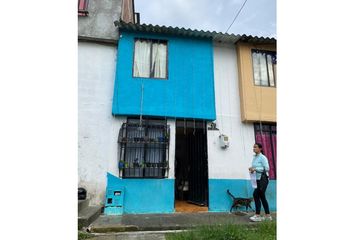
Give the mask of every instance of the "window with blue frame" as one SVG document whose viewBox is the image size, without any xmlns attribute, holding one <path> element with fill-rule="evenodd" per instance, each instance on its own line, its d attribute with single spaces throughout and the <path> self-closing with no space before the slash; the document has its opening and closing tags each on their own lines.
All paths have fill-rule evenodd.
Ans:
<svg viewBox="0 0 354 240">
<path fill-rule="evenodd" d="M 276 81 L 276 67 L 277 63 L 276 52 L 266 51 L 256 50 L 252 50 L 253 73 L 254 79 L 254 84 L 257 86 L 264 86 L 275 87 Z"/>
<path fill-rule="evenodd" d="M 167 41 L 163 40 L 143 39 L 135 39 L 134 50 L 133 76 L 134 77 L 152 78 L 163 79 L 167 79 L 168 72 L 167 69 Z"/>
</svg>

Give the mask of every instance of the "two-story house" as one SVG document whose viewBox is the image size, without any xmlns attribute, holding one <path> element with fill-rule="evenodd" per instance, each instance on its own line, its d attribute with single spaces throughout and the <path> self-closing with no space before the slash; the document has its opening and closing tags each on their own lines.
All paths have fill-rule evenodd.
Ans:
<svg viewBox="0 0 354 240">
<path fill-rule="evenodd" d="M 117 162 L 118 167 L 107 173 L 106 205 L 105 214 L 138 213 L 169 213 L 187 210 L 192 203 L 198 211 L 229 211 L 232 202 L 226 192 L 227 188 L 236 195 L 242 197 L 251 197 L 252 193 L 248 172 L 252 159 L 252 147 L 258 135 L 256 123 L 264 119 L 244 119 L 245 111 L 244 104 L 258 104 L 248 102 L 241 94 L 245 92 L 247 96 L 251 94 L 244 86 L 250 81 L 265 82 L 258 74 L 263 74 L 262 64 L 257 63 L 258 47 L 248 53 L 239 54 L 240 46 L 258 44 L 275 45 L 275 39 L 225 34 L 161 26 L 143 25 L 119 22 L 119 42 L 112 108 L 112 115 L 119 120 L 118 125 L 111 134 L 116 136 L 116 157 L 108 160 Z M 271 209 L 276 209 L 274 180 L 268 190 Z M 250 59 L 255 62 L 245 69 L 243 58 Z M 242 76 L 250 71 L 256 73 L 249 78 Z M 274 67 L 273 78 L 275 83 L 276 66 Z"/>
<path fill-rule="evenodd" d="M 259 42 L 247 41 L 239 41 L 236 46 L 237 50 L 238 65 L 239 71 L 239 88 L 241 112 L 242 121 L 254 124 L 255 137 L 256 141 L 262 143 L 264 154 L 268 157 L 270 168 L 270 179 L 276 180 L 276 118 L 276 103 L 277 65 L 276 42 L 258 41 Z"/>
</svg>

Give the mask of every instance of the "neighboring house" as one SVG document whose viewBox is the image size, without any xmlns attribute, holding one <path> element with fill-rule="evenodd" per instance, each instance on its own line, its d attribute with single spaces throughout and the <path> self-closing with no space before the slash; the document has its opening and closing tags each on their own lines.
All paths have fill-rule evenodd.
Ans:
<svg viewBox="0 0 354 240">
<path fill-rule="evenodd" d="M 276 135 L 276 110 L 277 62 L 276 41 L 268 42 L 261 41 L 255 42 L 250 42 L 240 41 L 236 44 L 237 52 L 239 74 L 241 118 L 244 123 L 251 123 L 254 125 L 255 139 L 263 145 L 263 150 L 269 161 L 270 169 L 269 175 L 271 180 L 276 180 L 276 146 L 277 142 Z"/>
<path fill-rule="evenodd" d="M 264 153 L 268 157 L 270 166 L 270 182 L 266 193 L 271 211 L 276 210 L 276 114 L 275 110 L 276 102 L 276 40 L 262 37 L 224 35 L 223 41 L 214 41 L 214 76 L 216 107 L 217 116 L 216 123 L 221 133 L 228 135 L 230 142 L 230 147 L 225 150 L 220 149 L 215 142 L 220 133 L 215 131 L 208 131 L 208 153 L 209 175 L 210 200 L 209 211 L 228 211 L 231 203 L 229 198 L 224 192 L 229 189 L 234 195 L 244 197 L 252 197 L 253 190 L 250 186 L 248 168 L 251 164 L 253 153 L 253 143 L 258 142 L 263 144 Z M 262 125 L 262 131 L 259 130 Z"/>
<path fill-rule="evenodd" d="M 249 180 L 248 168 L 251 164 L 255 139 L 261 137 L 264 142 L 267 125 L 263 121 L 275 122 L 275 109 L 271 120 L 268 110 L 274 102 L 270 102 L 254 109 L 268 97 L 263 95 L 263 87 L 253 87 L 252 83 L 266 85 L 262 55 L 255 46 L 262 45 L 275 50 L 276 39 L 225 34 L 177 28 L 119 22 L 119 41 L 112 108 L 113 119 L 111 132 L 101 132 L 101 136 L 109 134 L 113 140 L 105 143 L 110 153 L 114 152 L 116 155 L 107 156 L 107 165 L 106 214 L 139 213 L 171 213 L 177 211 L 178 206 L 187 202 L 204 207 L 199 210 L 216 211 L 230 211 L 231 199 L 226 192 L 227 188 L 235 195 L 242 197 L 252 197 L 252 190 Z M 276 182 L 272 180 L 267 193 L 271 210 L 276 210 Z M 273 79 L 268 79 L 268 84 L 275 90 L 276 60 L 271 56 L 273 67 Z M 275 178 L 275 157 L 273 157 L 272 177 Z M 261 121 L 262 132 L 254 123 Z M 276 143 L 274 133 L 270 139 Z M 249 65 L 253 55 L 254 65 Z M 256 96 L 253 100 L 249 95 Z M 246 46 L 251 48 L 248 52 Z"/>
<path fill-rule="evenodd" d="M 84 187 L 87 191 L 91 204 L 103 204 L 105 199 L 106 177 L 106 171 L 114 171 L 118 167 L 116 161 L 112 161 L 116 156 L 116 132 L 120 123 L 124 120 L 112 116 L 111 111 L 115 73 L 117 51 L 118 31 L 113 22 L 122 19 L 128 22 L 134 22 L 134 2 L 130 0 L 79 0 L 78 3 L 78 187 Z M 122 8 L 127 10 L 122 12 Z"/>
<path fill-rule="evenodd" d="M 251 165 L 253 154 L 253 143 L 258 142 L 263 144 L 264 153 L 269 158 L 270 172 L 270 182 L 266 193 L 271 210 L 276 210 L 276 87 L 276 39 L 259 37 L 226 35 L 214 34 L 214 78 L 217 120 L 216 124 L 220 131 L 208 131 L 208 151 L 210 202 L 208 211 L 228 211 L 231 203 L 229 197 L 224 193 L 228 188 L 234 195 L 244 197 L 252 197 L 253 190 L 250 186 L 247 168 Z M 219 147 L 216 140 L 220 134 L 228 135 L 230 142 L 230 147 L 224 150 Z"/>
</svg>

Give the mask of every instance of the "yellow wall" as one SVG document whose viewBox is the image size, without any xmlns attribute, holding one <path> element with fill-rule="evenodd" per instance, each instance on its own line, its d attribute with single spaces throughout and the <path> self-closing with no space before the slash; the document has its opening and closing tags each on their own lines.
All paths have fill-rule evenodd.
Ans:
<svg viewBox="0 0 354 240">
<path fill-rule="evenodd" d="M 276 87 L 255 86 L 253 76 L 253 71 L 251 50 L 254 49 L 276 51 L 276 47 L 275 44 L 260 45 L 249 43 L 237 43 L 236 48 L 238 63 L 239 86 L 240 96 L 241 120 L 248 122 L 258 121 L 271 122 L 276 122 Z M 277 77 L 275 84 L 277 87 Z"/>
</svg>

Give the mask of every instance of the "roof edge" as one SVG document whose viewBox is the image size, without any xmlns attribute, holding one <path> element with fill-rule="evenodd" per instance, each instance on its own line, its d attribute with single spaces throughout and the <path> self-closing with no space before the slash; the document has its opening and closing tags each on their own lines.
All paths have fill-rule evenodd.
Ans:
<svg viewBox="0 0 354 240">
<path fill-rule="evenodd" d="M 127 23 L 120 21 L 114 21 L 114 25 L 120 29 L 135 32 L 142 32 L 160 34 L 167 34 L 186 37 L 205 38 L 210 38 L 214 41 L 228 43 L 235 43 L 239 41 L 245 42 L 260 43 L 276 43 L 276 39 L 267 37 L 261 37 L 249 35 L 230 34 L 218 32 L 213 31 L 213 32 L 201 30 L 192 29 L 188 28 L 189 29 L 167 26 L 163 26 L 148 24 L 141 24 Z"/>
</svg>

